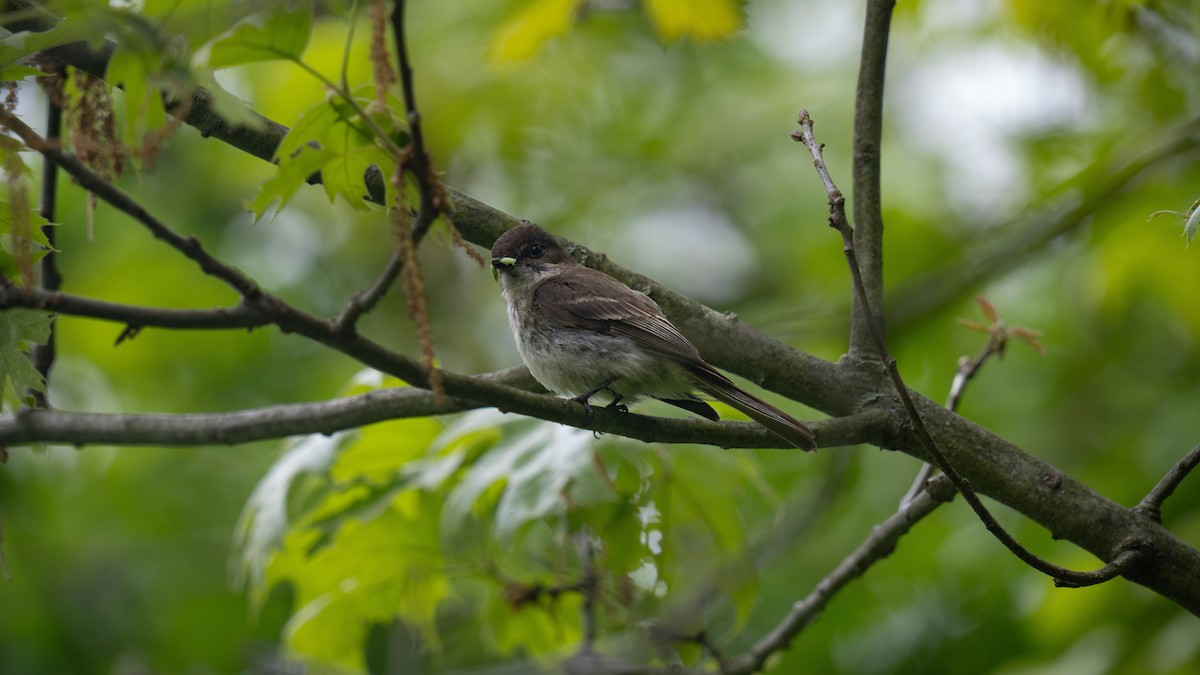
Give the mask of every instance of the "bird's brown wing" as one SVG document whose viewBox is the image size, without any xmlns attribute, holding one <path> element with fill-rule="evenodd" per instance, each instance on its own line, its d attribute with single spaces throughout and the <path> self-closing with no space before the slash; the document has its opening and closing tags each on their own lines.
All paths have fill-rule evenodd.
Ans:
<svg viewBox="0 0 1200 675">
<path fill-rule="evenodd" d="M 550 277 L 534 289 L 534 305 L 550 319 L 568 327 L 589 329 L 606 335 L 620 335 L 630 338 L 641 348 L 688 365 L 703 363 L 698 351 L 669 321 L 653 300 L 603 273 L 584 267 L 577 267 L 564 277 Z"/>
<path fill-rule="evenodd" d="M 584 328 L 604 334 L 627 336 L 643 349 L 677 361 L 692 374 L 698 387 L 715 398 L 743 412 L 798 448 L 810 450 L 817 447 L 815 434 L 806 426 L 789 415 L 739 388 L 731 380 L 704 361 L 697 350 L 668 320 L 653 300 L 603 273 L 580 266 L 564 277 L 550 277 L 534 289 L 534 305 L 549 318 L 567 327 Z M 711 419 L 717 419 L 715 411 L 704 403 L 672 399 L 666 401 Z"/>
</svg>

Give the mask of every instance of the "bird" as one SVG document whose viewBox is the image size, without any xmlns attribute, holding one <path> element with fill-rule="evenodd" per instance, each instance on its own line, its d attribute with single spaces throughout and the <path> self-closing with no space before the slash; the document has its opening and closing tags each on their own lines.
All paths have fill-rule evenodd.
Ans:
<svg viewBox="0 0 1200 675">
<path fill-rule="evenodd" d="M 533 377 L 548 390 L 582 403 L 590 421 L 594 414 L 590 402 L 593 397 L 609 397 L 608 407 L 628 411 L 627 405 L 643 397 L 654 398 L 714 421 L 720 416 L 697 392 L 737 409 L 795 447 L 815 451 L 817 444 L 815 432 L 793 417 L 744 390 L 704 360 L 695 346 L 671 323 L 654 300 L 606 274 L 577 262 L 547 230 L 526 222 L 506 231 L 493 243 L 491 263 L 500 282 L 509 322 L 520 354 Z"/>
</svg>

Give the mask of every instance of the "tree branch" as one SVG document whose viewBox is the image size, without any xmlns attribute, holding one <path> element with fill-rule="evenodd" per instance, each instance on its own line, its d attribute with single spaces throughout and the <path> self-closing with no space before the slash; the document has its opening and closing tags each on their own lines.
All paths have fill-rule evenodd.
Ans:
<svg viewBox="0 0 1200 675">
<path fill-rule="evenodd" d="M 428 389 L 390 388 L 358 396 L 311 403 L 281 405 L 223 413 L 165 414 L 99 414 L 25 408 L 12 415 L 0 416 L 0 446 L 40 443 L 64 443 L 78 446 L 100 444 L 179 446 L 208 445 L 233 445 L 314 433 L 327 434 L 389 420 L 455 413 L 483 406 L 463 398 L 446 398 L 440 403 Z M 714 422 L 696 418 L 679 419 L 597 410 L 595 423 L 587 428 L 649 442 L 706 444 L 722 447 L 791 449 L 788 445 L 753 422 Z M 457 376 L 466 388 L 498 390 L 520 399 L 521 414 L 542 417 L 526 404 L 534 400 L 536 408 L 570 423 L 579 407 L 561 399 L 513 387 L 535 386 L 523 366 L 471 377 Z M 850 445 L 875 442 L 888 421 L 880 411 L 814 423 L 822 435 L 822 442 Z"/>
<path fill-rule="evenodd" d="M 405 0 L 395 0 L 391 17 L 392 30 L 397 52 L 397 63 L 406 109 L 406 118 L 409 126 L 411 155 L 403 162 L 417 183 L 420 201 L 412 234 L 414 244 L 422 239 L 435 219 L 446 207 L 445 200 L 433 171 L 432 162 L 425 145 L 422 120 L 416 101 L 413 71 L 409 59 L 405 36 Z"/>
<path fill-rule="evenodd" d="M 233 445 L 307 434 L 329 434 L 388 420 L 450 413 L 480 407 L 460 400 L 448 400 L 438 405 L 424 389 L 394 388 L 351 397 L 313 403 L 281 405 L 223 413 L 171 414 L 104 414 L 35 409 L 24 409 L 13 415 L 0 417 L 0 444 L 50 443 L 182 446 L 201 445 Z"/>
<path fill-rule="evenodd" d="M 13 132 L 31 149 L 40 153 L 50 162 L 61 168 L 73 177 L 80 186 L 140 222 L 155 236 L 197 263 L 202 271 L 223 281 L 240 293 L 246 300 L 257 301 L 263 293 L 255 282 L 235 268 L 220 261 L 208 254 L 194 237 L 183 237 L 157 219 L 138 203 L 111 183 L 93 172 L 74 157 L 61 151 L 56 143 L 52 143 L 41 137 L 10 111 L 0 108 L 0 124 Z"/>
<path fill-rule="evenodd" d="M 1080 572 L 1049 563 L 1024 547 L 1002 527 L 982 502 L 966 479 L 956 470 L 929 431 L 898 371 L 895 359 L 888 353 L 882 329 L 872 321 L 868 326 L 873 345 L 884 365 L 912 429 L 921 446 L 954 485 L 990 532 L 1010 551 L 1029 566 L 1055 579 L 1056 585 L 1074 587 L 1098 584 L 1115 578 L 1131 566 L 1145 544 L 1141 538 L 1133 538 L 1122 542 L 1108 565 L 1094 572 Z M 826 181 L 833 190 L 829 193 L 830 211 L 829 225 L 840 233 L 843 239 L 843 250 L 850 269 L 855 295 L 863 308 L 870 308 L 865 284 L 857 261 L 853 232 L 846 218 L 840 193 L 830 181 Z M 812 118 L 802 109 L 798 120 L 802 130 L 793 137 L 805 144 L 818 168 L 824 165 L 821 147 L 814 138 Z M 875 316 L 874 312 L 868 312 L 867 316 Z"/>
<path fill-rule="evenodd" d="M 855 105 L 852 179 L 854 225 L 854 244 L 863 276 L 865 303 L 855 296 L 851 319 L 849 353 L 850 359 L 874 359 L 877 355 L 871 346 L 870 330 L 886 333 L 883 311 L 883 229 L 880 178 L 880 155 L 886 63 L 891 17 L 895 0 L 868 0 Z"/>
<path fill-rule="evenodd" d="M 405 0 L 395 0 L 390 21 L 397 54 L 397 63 L 406 110 L 406 117 L 410 141 L 404 153 L 397 157 L 397 174 L 392 188 L 397 191 L 397 210 L 403 200 L 399 198 L 405 186 L 400 178 L 402 171 L 411 174 L 418 188 L 419 202 L 414 223 L 402 235 L 408 239 L 391 258 L 375 282 L 368 290 L 354 295 L 334 322 L 341 331 L 350 330 L 360 316 L 371 309 L 383 296 L 404 269 L 412 254 L 406 255 L 405 247 L 415 248 L 423 239 L 434 221 L 449 208 L 445 194 L 433 171 L 432 161 L 425 145 L 422 120 L 416 102 L 413 71 L 410 64 L 406 44 L 406 34 L 404 28 Z M 385 81 L 376 81 L 376 88 L 385 85 Z M 377 69 L 384 64 L 376 64 Z"/>
<path fill-rule="evenodd" d="M 988 341 L 982 351 L 974 357 L 963 356 L 959 360 L 945 405 L 946 409 L 956 413 L 967 385 L 978 373 L 989 358 L 1002 356 L 1006 350 L 1011 334 L 998 319 L 991 305 L 980 298 L 980 302 L 992 323 L 988 327 Z M 934 470 L 934 465 L 927 463 L 922 466 L 905 496 L 901 500 L 902 505 L 914 499 L 925 487 Z"/>
<path fill-rule="evenodd" d="M 51 311 L 55 313 L 117 322 L 136 328 L 152 327 L 172 329 L 221 330 L 259 327 L 271 324 L 271 319 L 254 307 L 245 303 L 226 308 L 202 309 L 179 309 L 136 306 L 93 299 L 67 293 L 10 287 L 0 287 L 0 309 L 19 307 Z"/>
<path fill-rule="evenodd" d="M 357 321 L 361 316 L 372 309 L 384 295 L 402 271 L 404 264 L 404 255 L 399 251 L 394 251 L 388 262 L 375 281 L 367 290 L 356 293 L 351 297 L 342 311 L 334 320 L 334 324 L 337 330 L 344 332 L 354 329 Z"/>
<path fill-rule="evenodd" d="M 1156 522 L 1161 523 L 1161 507 L 1164 501 L 1172 495 L 1176 489 L 1183 481 L 1200 463 L 1200 445 L 1197 445 L 1177 463 L 1172 467 L 1164 477 L 1146 496 L 1139 504 L 1136 509 L 1151 518 Z"/>
<path fill-rule="evenodd" d="M 889 556 L 894 550 L 900 538 L 909 532 L 914 525 L 942 504 L 951 500 L 955 494 L 954 486 L 943 475 L 929 482 L 928 488 L 921 495 L 902 507 L 892 516 L 872 529 L 867 538 L 828 575 L 822 579 L 808 596 L 795 604 L 783 621 L 757 642 L 744 654 L 736 658 L 726 672 L 730 675 L 746 675 L 762 670 L 771 655 L 783 649 L 808 625 L 817 617 L 837 592 L 850 582 L 864 574 L 873 565 Z"/>
</svg>

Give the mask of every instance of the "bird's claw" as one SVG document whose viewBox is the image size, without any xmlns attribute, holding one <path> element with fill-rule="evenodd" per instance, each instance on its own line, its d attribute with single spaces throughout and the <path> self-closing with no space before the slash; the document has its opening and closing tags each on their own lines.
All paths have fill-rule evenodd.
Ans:
<svg viewBox="0 0 1200 675">
<path fill-rule="evenodd" d="M 617 411 L 623 413 L 628 413 L 628 407 L 625 405 L 620 403 L 623 397 L 614 393 L 614 398 L 605 408 Z"/>
<path fill-rule="evenodd" d="M 586 427 L 591 425 L 594 421 L 595 417 L 595 410 L 588 400 L 590 396 L 586 395 L 572 398 L 571 400 L 577 402 L 582 406 L 586 416 L 586 420 L 582 426 Z M 603 407 L 607 410 L 614 410 L 621 413 L 628 413 L 629 409 L 626 405 L 619 402 L 621 398 L 617 398 L 610 403 Z"/>
<path fill-rule="evenodd" d="M 579 403 L 583 408 L 586 416 L 586 420 L 582 426 L 590 426 L 594 420 L 595 414 L 594 409 L 587 399 L 587 397 L 578 397 L 571 399 L 574 401 Z"/>
</svg>

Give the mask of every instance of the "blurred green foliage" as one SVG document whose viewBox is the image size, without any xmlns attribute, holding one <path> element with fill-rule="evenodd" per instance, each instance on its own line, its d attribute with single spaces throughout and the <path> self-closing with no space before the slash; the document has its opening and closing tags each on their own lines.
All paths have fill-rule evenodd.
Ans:
<svg viewBox="0 0 1200 675">
<path fill-rule="evenodd" d="M 857 447 L 814 454 L 648 445 L 484 411 L 451 418 L 396 421 L 338 435 L 232 448 L 12 448 L 0 476 L 0 508 L 10 580 L 0 583 L 0 672 L 260 672 L 294 660 L 317 672 L 524 672 L 568 658 L 582 638 L 580 582 L 587 574 L 586 539 L 595 541 L 600 651 L 637 660 L 713 664 L 696 646 L 649 641 L 647 620 L 687 635 L 703 630 L 730 656 L 766 633 L 895 507 L 919 465 L 909 457 Z M 912 315 L 893 329 L 890 344 L 910 385 L 936 399 L 946 392 L 959 355 L 980 350 L 980 335 L 954 327 L 955 316 L 976 317 L 972 293 L 986 294 L 1009 322 L 1043 329 L 1046 358 L 1018 348 L 970 384 L 961 412 L 1121 503 L 1133 505 L 1196 440 L 1200 321 L 1193 296 L 1200 270 L 1174 222 L 1145 219 L 1156 210 L 1187 211 L 1200 180 L 1193 150 L 1155 162 L 1118 190 L 1097 189 L 1131 158 L 1181 134 L 1197 113 L 1200 10 L 1186 1 L 961 3 L 927 0 L 899 5 L 890 47 L 883 169 L 888 284 L 899 288 L 930 270 L 989 264 L 991 252 L 1079 203 L 1089 207 L 1078 223 L 941 305 Z M 447 183 L 512 214 L 539 222 L 807 351 L 834 360 L 844 351 L 848 280 L 838 238 L 825 228 L 826 199 L 803 151 L 788 139 L 798 107 L 810 109 L 835 178 L 847 193 L 861 4 L 833 0 L 623 4 L 519 0 L 491 3 L 414 1 L 409 9 L 410 48 L 430 150 Z M 134 147 L 167 127 L 157 93 L 214 84 L 294 129 L 279 169 L 180 127 L 143 171 L 118 181 L 151 211 L 301 308 L 328 316 L 373 279 L 391 253 L 391 224 L 350 179 L 319 189 L 300 184 L 309 170 L 390 162 L 372 132 L 403 113 L 376 117 L 365 13 L 347 49 L 351 2 L 263 3 L 163 0 L 119 4 L 58 2 L 64 40 L 86 25 L 117 39 L 119 137 Z M 889 558 L 844 590 L 771 667 L 782 673 L 1191 673 L 1200 668 L 1194 616 L 1126 581 L 1062 591 L 1006 554 L 958 501 L 920 523 Z M 340 356 L 273 330 L 209 333 L 150 330 L 114 347 L 121 326 L 63 316 L 49 397 L 63 410 L 191 412 L 316 400 L 393 385 Z M 237 296 L 106 206 L 64 183 L 56 236 L 67 291 L 120 302 L 172 308 L 233 304 Z M 490 275 L 440 241 L 421 247 L 439 360 L 455 372 L 481 372 L 518 361 Z M 45 108 L 20 59 L 49 39 L 12 37 L 0 42 L 0 74 L 21 79 L 19 113 L 33 124 Z M 362 332 L 406 354 L 418 349 L 400 292 L 363 319 Z M 1003 510 L 1001 519 L 1037 551 L 1064 565 L 1094 567 L 1095 559 Z M 1200 542 L 1200 493 L 1187 482 L 1165 506 L 1165 525 L 1187 542 Z M 39 335 L 4 313 L 0 349 L 3 366 Z M 12 225 L 5 226 L 3 271 L 17 269 Z"/>
</svg>

